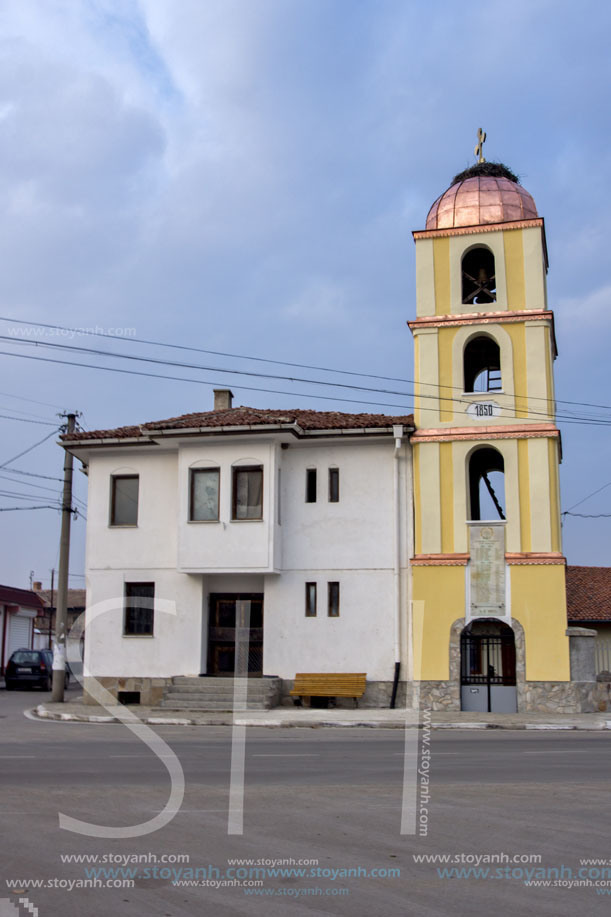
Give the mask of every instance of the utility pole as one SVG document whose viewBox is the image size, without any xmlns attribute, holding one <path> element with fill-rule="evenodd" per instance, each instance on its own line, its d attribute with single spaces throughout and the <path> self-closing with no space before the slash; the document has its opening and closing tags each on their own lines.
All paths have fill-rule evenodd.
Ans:
<svg viewBox="0 0 611 917">
<path fill-rule="evenodd" d="M 55 606 L 54 601 L 54 584 L 55 568 L 51 568 L 51 581 L 50 600 L 49 615 L 48 638 L 48 648 L 51 649 L 52 647 L 52 632 L 53 610 Z"/>
<path fill-rule="evenodd" d="M 53 660 L 52 702 L 64 702 L 64 685 L 66 665 L 66 648 L 67 602 L 69 566 L 70 534 L 72 511 L 72 491 L 73 457 L 69 450 L 65 448 L 64 469 L 64 480 L 62 506 L 58 582 L 55 624 L 55 638 Z M 71 433 L 75 431 L 76 413 L 69 413 L 63 416 L 67 417 L 66 433 Z"/>
</svg>

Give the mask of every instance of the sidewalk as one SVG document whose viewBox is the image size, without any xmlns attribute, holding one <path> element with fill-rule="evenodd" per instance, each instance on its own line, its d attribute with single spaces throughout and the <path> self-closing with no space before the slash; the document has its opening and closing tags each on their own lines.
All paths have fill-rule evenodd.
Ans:
<svg viewBox="0 0 611 917">
<path fill-rule="evenodd" d="M 328 727 L 411 728 L 421 728 L 426 724 L 435 729 L 585 730 L 594 731 L 611 729 L 611 713 L 585 714 L 508 714 L 451 712 L 441 711 L 431 713 L 428 724 L 428 710 L 417 711 L 396 709 L 314 709 L 290 707 L 278 707 L 265 711 L 254 710 L 235 712 L 172 711 L 154 707 L 132 706 L 127 708 L 143 722 L 152 726 L 170 725 L 181 726 L 204 726 L 299 727 L 315 728 Z M 79 702 L 60 703 L 46 702 L 33 709 L 31 714 L 41 719 L 69 722 L 100 724 L 120 723 L 119 715 L 125 708 L 119 705 L 106 711 L 102 708 L 84 705 Z"/>
</svg>

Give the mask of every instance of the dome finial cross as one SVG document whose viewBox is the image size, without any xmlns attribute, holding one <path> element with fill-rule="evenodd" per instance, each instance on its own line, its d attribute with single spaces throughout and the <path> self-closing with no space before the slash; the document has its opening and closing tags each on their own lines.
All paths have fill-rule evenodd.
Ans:
<svg viewBox="0 0 611 917">
<path fill-rule="evenodd" d="M 474 152 L 478 162 L 482 163 L 486 161 L 483 155 L 483 145 L 486 140 L 486 134 L 480 126 L 477 134 L 478 142 L 475 147 Z"/>
</svg>

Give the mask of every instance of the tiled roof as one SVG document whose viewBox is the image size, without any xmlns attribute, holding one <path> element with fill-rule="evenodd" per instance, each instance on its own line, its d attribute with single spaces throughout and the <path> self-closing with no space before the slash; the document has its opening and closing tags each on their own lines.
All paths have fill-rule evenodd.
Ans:
<svg viewBox="0 0 611 917">
<path fill-rule="evenodd" d="M 86 608 L 86 589 L 68 589 L 67 608 Z M 53 593 L 53 601 L 51 601 L 51 590 L 39 590 L 37 593 L 41 598 L 45 606 L 51 605 L 54 609 L 57 604 L 57 588 Z"/>
<path fill-rule="evenodd" d="M 83 431 L 62 436 L 63 441 L 82 441 L 102 439 L 119 439 L 146 436 L 149 432 L 159 430 L 165 431 L 198 428 L 291 424 L 296 423 L 304 430 L 362 429 L 385 428 L 398 424 L 413 426 L 413 415 L 355 414 L 296 409 L 286 410 L 259 409 L 247 407 L 237 407 L 227 410 L 192 413 L 158 421 L 145 423 L 140 426 L 130 426 L 107 430 Z"/>
<path fill-rule="evenodd" d="M 14 587 L 0 585 L 0 604 L 15 605 L 38 610 L 44 607 L 42 602 L 38 595 L 32 591 Z"/>
<path fill-rule="evenodd" d="M 567 566 L 566 571 L 567 597 L 567 616 L 569 621 L 611 621 L 611 567 Z"/>
</svg>

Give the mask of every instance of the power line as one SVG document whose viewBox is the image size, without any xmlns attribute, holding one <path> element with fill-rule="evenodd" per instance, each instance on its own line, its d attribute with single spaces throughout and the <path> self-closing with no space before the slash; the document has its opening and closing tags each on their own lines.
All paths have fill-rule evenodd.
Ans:
<svg viewBox="0 0 611 917">
<path fill-rule="evenodd" d="M 39 420 L 48 420 L 48 415 L 42 415 L 28 411 L 24 410 L 21 408 L 13 408 L 9 406 L 5 405 L 1 405 L 0 409 L 9 411 L 19 416 L 26 416 L 35 418 Z"/>
<path fill-rule="evenodd" d="M 0 496 L 9 496 L 21 499 L 32 499 L 39 498 L 45 494 L 37 494 L 27 493 L 16 491 L 7 490 L 0 488 Z"/>
<path fill-rule="evenodd" d="M 0 316 L 2 322 L 16 322 L 33 327 L 47 328 L 57 331 L 66 331 L 74 334 L 83 333 L 95 337 L 109 338 L 122 344 L 133 343 L 206 354 L 240 360 L 250 360 L 260 363 L 268 363 L 278 366 L 291 366 L 297 369 L 311 369 L 317 372 L 328 372 L 346 376 L 355 376 L 366 379 L 380 379 L 385 382 L 402 382 L 408 385 L 424 384 L 412 379 L 405 379 L 394 376 L 380 376 L 373 373 L 366 373 L 326 366 L 317 366 L 306 363 L 297 363 L 286 360 L 276 360 L 266 357 L 258 357 L 246 354 L 228 353 L 221 350 L 209 350 L 184 344 L 171 344 L 166 341 L 156 341 L 145 338 L 129 337 L 121 337 L 107 332 L 90 329 L 69 328 L 65 325 L 56 325 L 46 322 L 36 322 Z M 531 401 L 544 401 L 548 403 L 555 400 L 557 404 L 568 404 L 578 407 L 598 408 L 602 410 L 611 411 L 611 405 L 590 403 L 585 401 L 570 401 L 546 398 L 534 395 L 516 395 L 512 397 L 527 399 Z M 58 347 L 69 346 L 7 335 L 1 335 L 0 339 L 8 340 L 14 343 L 35 344 L 44 344 Z M 458 392 L 462 390 L 454 386 L 429 382 L 425 384 L 431 388 L 445 389 Z M 232 372 L 221 367 L 212 367 L 220 372 Z M 115 353 L 112 355 L 121 358 L 121 354 Z M 267 391 L 267 389 L 256 389 L 256 391 Z M 377 391 L 377 389 L 366 389 L 366 391 Z"/>
<path fill-rule="evenodd" d="M 42 425 L 53 426 L 57 429 L 57 425 L 56 422 L 52 422 L 12 416 L 3 414 L 0 414 L 0 418 L 5 419 L 16 421 Z"/>
<path fill-rule="evenodd" d="M 62 479 L 58 477 L 27 471 L 21 469 L 11 468 L 10 470 L 11 474 L 17 473 L 22 475 L 35 477 L 48 480 L 57 481 L 61 483 Z"/>
<path fill-rule="evenodd" d="M 297 382 L 326 387 L 348 389 L 355 391 L 371 392 L 410 398 L 434 400 L 438 404 L 443 403 L 464 405 L 464 399 L 441 394 L 441 390 L 456 391 L 455 387 L 430 384 L 430 386 L 439 389 L 439 394 L 429 394 L 391 390 L 351 384 L 256 372 L 252 371 L 202 365 L 120 353 L 75 345 L 40 341 L 16 340 L 10 336 L 0 335 L 0 340 L 29 345 L 47 347 L 57 350 L 149 363 L 157 365 L 199 370 L 207 372 L 217 371 L 232 375 L 245 375 L 251 377 L 283 381 Z M 589 417 L 576 417 L 572 414 L 557 414 L 557 419 L 566 422 L 586 422 L 590 425 L 611 425 L 611 418 Z M 527 416 L 548 418 L 551 412 L 549 409 L 552 399 L 537 399 L 548 403 L 548 411 L 538 411 L 530 409 L 522 409 L 516 405 L 516 411 Z M 527 395 L 514 395 L 514 399 L 528 399 Z M 506 415 L 515 419 L 520 419 L 517 414 Z M 253 389 L 260 391 L 275 391 L 268 389 Z M 355 403 L 364 404 L 369 402 L 359 401 Z M 418 383 L 426 387 L 429 383 Z M 410 384 L 417 384 L 405 379 Z M 222 384 L 208 382 L 206 384 Z M 425 407 L 420 410 L 430 410 Z M 250 387 L 240 386 L 245 389 Z"/>
<path fill-rule="evenodd" d="M 569 511 L 565 511 L 560 514 L 563 516 L 568 516 L 584 518 L 611 518 L 611 513 L 594 514 L 590 514 L 574 513 Z"/>
<path fill-rule="evenodd" d="M 25 511 L 43 509 L 49 509 L 60 510 L 62 506 L 44 505 L 40 505 L 36 506 L 32 506 L 26 507 L 21 506 L 13 507 L 0 507 L 0 512 L 15 511 Z"/>
<path fill-rule="evenodd" d="M 119 367 L 100 366 L 76 361 L 62 360 L 34 355 L 0 351 L 0 355 L 4 355 L 62 365 L 69 365 L 98 370 L 165 380 L 212 386 L 220 386 L 227 383 L 210 380 L 195 379 L 141 371 L 124 369 Z M 409 406 L 378 402 L 368 402 L 356 399 L 349 399 L 320 395 L 312 395 L 307 393 L 291 392 L 273 389 L 240 385 L 241 390 L 273 393 L 274 394 L 283 394 L 300 397 L 303 393 L 307 397 L 323 400 L 345 402 L 377 406 L 386 406 L 409 411 Z"/>
<path fill-rule="evenodd" d="M 15 395 L 14 393 L 0 392 L 1 396 L 13 398 L 13 399 L 26 401 L 48 407 L 56 408 L 62 410 L 61 406 L 57 404 L 40 401 L 36 399 L 28 398 L 24 396 Z"/>
<path fill-rule="evenodd" d="M 0 335 L 1 340 L 38 347 L 45 347 L 61 351 L 67 351 L 94 356 L 108 357 L 158 365 L 211 372 L 222 372 L 227 374 L 282 381 L 295 382 L 319 386 L 346 389 L 354 391 L 371 392 L 402 397 L 433 400 L 438 403 L 464 403 L 462 399 L 449 396 L 407 392 L 336 382 L 258 372 L 188 363 L 114 352 L 68 344 L 41 341 L 17 340 L 10 336 Z M 528 409 L 527 414 L 533 416 L 549 417 L 550 411 L 541 412 Z M 594 422 L 611 424 L 611 417 L 607 421 L 594 419 Z M 436 388 L 454 390 L 449 386 L 435 386 Z M 527 396 L 514 396 L 520 398 Z"/>
<path fill-rule="evenodd" d="M 221 386 L 227 383 L 198 379 L 112 367 L 75 361 L 7 351 L 0 351 L 1 355 L 52 363 L 58 365 L 65 365 L 165 380 L 212 386 Z M 404 411 L 411 411 L 411 406 L 378 401 L 374 402 L 357 399 L 341 398 L 341 397 L 298 392 L 250 386 L 241 384 L 236 387 L 242 390 L 280 394 L 338 402 L 380 407 L 388 407 Z M 412 395 L 414 393 L 398 392 L 343 385 L 339 383 L 324 383 L 318 381 L 314 383 L 334 387 L 354 388 L 364 391 L 375 391 L 407 397 L 426 398 L 460 404 L 466 403 L 460 399 L 441 398 L 431 395 Z M 610 426 L 611 421 L 570 417 L 557 417 L 565 423 L 594 426 Z M 507 414 L 511 419 L 523 419 L 514 414 Z M 423 411 L 433 411 L 437 408 L 419 408 Z M 539 416 L 549 416 L 538 412 L 527 412 Z M 222 368 L 219 372 L 227 372 Z"/>
<path fill-rule="evenodd" d="M 4 468 L 11 463 L 26 454 L 32 451 L 40 445 L 41 445 L 53 436 L 61 429 L 57 427 L 52 431 L 45 437 L 41 440 L 35 443 L 12 458 L 0 465 L 0 469 Z"/>
<path fill-rule="evenodd" d="M 611 481 L 603 485 L 599 488 L 582 499 L 569 508 L 568 512 L 573 509 L 585 502 L 593 496 L 601 492 L 608 487 L 611 486 Z"/>
<path fill-rule="evenodd" d="M 21 480 L 6 475 L 0 474 L 0 479 L 6 480 L 12 483 L 18 484 L 24 486 L 26 485 L 38 489 L 44 490 L 51 493 L 57 493 L 58 491 L 54 489 L 47 486 Z"/>
</svg>

